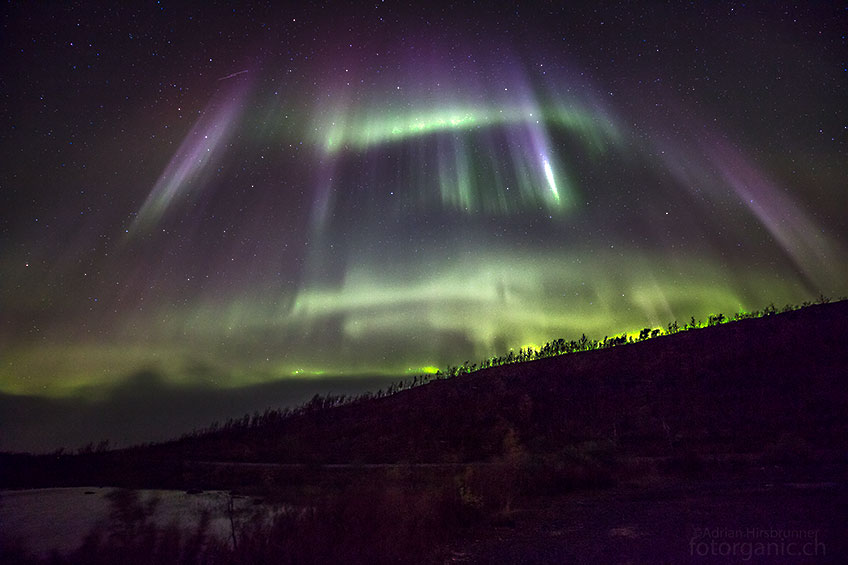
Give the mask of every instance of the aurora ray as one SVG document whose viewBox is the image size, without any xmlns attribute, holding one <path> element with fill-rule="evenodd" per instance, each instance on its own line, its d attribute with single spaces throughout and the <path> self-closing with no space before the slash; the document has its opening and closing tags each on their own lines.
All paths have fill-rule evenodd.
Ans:
<svg viewBox="0 0 848 565">
<path fill-rule="evenodd" d="M 130 231 L 134 233 L 155 226 L 172 205 L 187 195 L 192 185 L 200 185 L 204 181 L 203 176 L 220 159 L 222 151 L 237 124 L 243 109 L 244 100 L 249 88 L 242 83 L 225 94 L 216 96 L 206 107 L 158 179 L 136 215 Z M 195 186 L 199 192 L 203 187 Z M 231 75 L 236 76 L 248 71 Z"/>
<path fill-rule="evenodd" d="M 546 178 L 551 191 L 556 201 L 560 201 L 559 193 L 556 184 L 556 182 L 552 168 L 547 158 L 543 159 L 543 166 Z"/>
</svg>

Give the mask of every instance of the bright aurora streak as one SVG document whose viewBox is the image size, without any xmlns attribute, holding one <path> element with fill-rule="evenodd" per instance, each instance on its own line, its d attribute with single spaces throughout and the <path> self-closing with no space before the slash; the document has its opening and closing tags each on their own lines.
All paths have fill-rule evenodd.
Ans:
<svg viewBox="0 0 848 565">
<path fill-rule="evenodd" d="M 148 37 L 169 36 L 163 46 L 140 45 L 135 29 L 110 48 L 109 24 L 92 16 L 85 42 L 69 24 L 51 23 L 47 42 L 62 40 L 68 60 L 28 46 L 41 32 L 21 19 L 10 37 L 9 68 L 21 70 L 9 131 L 4 134 L 4 207 L 0 292 L 0 393 L 50 397 L 93 396 L 147 368 L 170 384 L 231 388 L 299 376 L 407 375 L 584 333 L 593 338 L 710 315 L 846 294 L 845 85 L 839 62 L 817 47 L 839 41 L 827 14 L 801 11 L 794 20 L 825 27 L 814 44 L 751 45 L 749 29 L 783 32 L 781 11 L 710 17 L 682 6 L 673 9 L 680 35 L 634 26 L 636 6 L 603 20 L 550 7 L 473 18 L 439 16 L 431 34 L 415 31 L 436 16 L 381 7 L 330 17 L 317 7 L 292 16 L 210 13 L 199 23 L 183 8 L 173 8 L 175 36 L 151 24 Z M 770 73 L 780 59 L 780 87 Z"/>
</svg>

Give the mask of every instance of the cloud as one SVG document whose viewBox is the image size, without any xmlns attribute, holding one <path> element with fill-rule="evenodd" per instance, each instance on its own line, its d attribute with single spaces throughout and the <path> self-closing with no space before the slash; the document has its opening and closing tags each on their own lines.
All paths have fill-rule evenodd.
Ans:
<svg viewBox="0 0 848 565">
<path fill-rule="evenodd" d="M 112 446 L 124 446 L 172 439 L 195 429 L 206 427 L 214 421 L 224 421 L 268 408 L 280 408 L 302 404 L 316 394 L 355 394 L 387 387 L 396 377 L 348 377 L 294 378 L 238 388 L 222 389 L 202 385 L 180 386 L 169 384 L 164 375 L 150 370 L 144 370 L 133 374 L 95 401 L 82 396 L 54 398 L 0 394 L 0 451 L 49 452 L 61 447 L 72 449 L 108 438 Z"/>
</svg>

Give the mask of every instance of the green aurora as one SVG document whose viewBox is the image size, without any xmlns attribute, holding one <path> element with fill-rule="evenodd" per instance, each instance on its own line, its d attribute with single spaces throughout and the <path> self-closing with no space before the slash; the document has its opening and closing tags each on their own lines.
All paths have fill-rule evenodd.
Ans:
<svg viewBox="0 0 848 565">
<path fill-rule="evenodd" d="M 831 26 L 805 44 L 788 36 L 779 10 L 763 18 L 782 40 L 751 46 L 762 35 L 760 22 L 720 15 L 721 27 L 708 27 L 699 10 L 668 7 L 688 32 L 679 36 L 614 17 L 550 15 L 552 6 L 472 19 L 386 13 L 357 28 L 367 10 L 313 19 L 299 13 L 253 21 L 235 11 L 204 19 L 186 16 L 161 28 L 182 30 L 155 47 L 124 20 L 118 40 L 97 31 L 84 41 L 73 21 L 97 21 L 99 16 L 69 18 L 43 29 L 20 15 L 6 54 L 16 87 L 3 147 L 0 277 L 0 393 L 19 396 L 98 399 L 147 370 L 172 386 L 231 390 L 286 379 L 413 375 L 561 338 L 595 338 L 695 319 L 848 293 L 844 65 L 825 42 L 844 42 Z M 234 32 L 233 21 L 263 37 L 260 45 Z M 817 27 L 831 20 L 810 17 Z"/>
</svg>

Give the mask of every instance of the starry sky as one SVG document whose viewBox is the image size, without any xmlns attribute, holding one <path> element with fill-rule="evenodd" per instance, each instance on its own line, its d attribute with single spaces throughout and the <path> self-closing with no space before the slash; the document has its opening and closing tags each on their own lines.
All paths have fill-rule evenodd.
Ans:
<svg viewBox="0 0 848 565">
<path fill-rule="evenodd" d="M 147 373 L 159 385 L 226 389 L 289 381 L 410 375 L 564 337 L 594 337 L 708 315 L 848 294 L 846 165 L 848 157 L 848 12 L 840 3 L 727 2 L 561 3 L 367 3 L 299 5 L 152 2 L 7 3 L 2 10 L 0 81 L 0 394 L 24 397 L 95 399 Z"/>
</svg>

